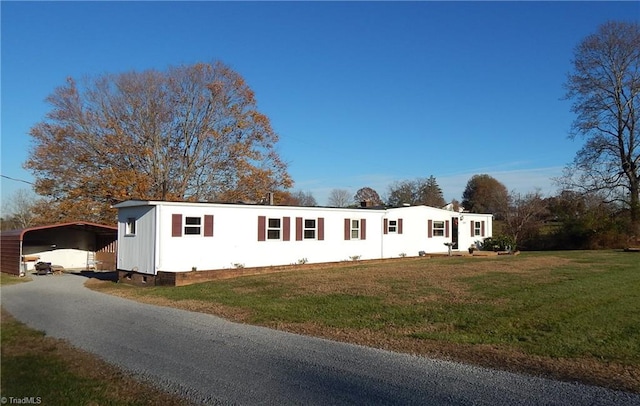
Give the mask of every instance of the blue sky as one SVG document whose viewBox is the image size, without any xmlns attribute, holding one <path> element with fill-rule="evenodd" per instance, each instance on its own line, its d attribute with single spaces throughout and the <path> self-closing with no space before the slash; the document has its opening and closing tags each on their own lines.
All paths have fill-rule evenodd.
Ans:
<svg viewBox="0 0 640 406">
<path fill-rule="evenodd" d="M 570 111 L 571 102 L 562 99 L 575 45 L 606 21 L 640 19 L 639 2 L 9 2 L 1 2 L 1 131 L 1 171 L 4 176 L 32 181 L 32 175 L 21 167 L 30 153 L 29 129 L 44 118 L 50 107 L 43 100 L 69 77 L 79 77 L 221 60 L 241 74 L 256 93 L 259 110 L 270 117 L 274 130 L 279 134 L 278 152 L 288 164 L 295 190 L 310 192 L 324 205 L 332 188 L 348 189 L 353 195 L 360 187 L 370 186 L 384 196 L 392 182 L 434 175 L 448 200 L 459 199 L 471 175 L 487 173 L 505 184 L 508 189 L 524 193 L 539 188 L 547 195 L 557 192 L 551 178 L 559 176 L 583 142 L 566 138 L 574 116 Z M 1 178 L 2 199 L 29 185 Z"/>
</svg>

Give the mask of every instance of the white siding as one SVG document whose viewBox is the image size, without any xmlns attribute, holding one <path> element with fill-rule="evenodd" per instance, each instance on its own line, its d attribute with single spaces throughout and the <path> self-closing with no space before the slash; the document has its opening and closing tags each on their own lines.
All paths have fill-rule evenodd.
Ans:
<svg viewBox="0 0 640 406">
<path fill-rule="evenodd" d="M 294 264 L 301 262 L 315 263 L 341 261 L 348 261 L 354 258 L 364 259 L 391 258 L 402 256 L 418 256 L 420 251 L 431 253 L 448 252 L 445 243 L 452 242 L 454 219 L 458 219 L 459 250 L 466 251 L 471 243 L 492 235 L 491 215 L 480 215 L 454 212 L 425 206 L 419 206 L 388 209 L 353 209 L 170 202 L 126 202 L 119 205 L 118 269 L 129 270 L 152 274 L 158 271 L 187 272 L 194 269 L 205 270 Z M 429 236 L 429 220 L 445 222 L 447 228 L 444 236 Z M 361 233 L 365 223 L 365 235 L 359 234 L 353 239 L 349 230 L 345 231 L 345 220 L 359 220 Z M 280 219 L 279 239 L 268 239 L 269 219 Z M 482 238 L 471 235 L 471 221 L 483 221 L 485 234 Z M 304 238 L 304 220 L 315 220 L 314 238 Z M 125 236 L 127 218 L 137 218 L 135 235 Z M 396 232 L 384 233 L 385 218 L 387 222 L 396 221 L 396 227 L 402 222 L 402 232 L 397 228 Z M 213 219 L 213 236 L 205 236 L 205 216 Z M 259 235 L 260 217 L 264 217 L 263 241 Z M 186 224 L 186 218 L 199 219 L 200 224 Z M 197 231 L 200 226 L 199 235 L 189 235 L 186 231 Z M 182 216 L 174 227 L 175 215 Z M 320 224 L 324 224 L 321 236 Z M 175 227 L 178 235 L 172 235 Z M 285 230 L 287 221 L 290 226 Z"/>
<path fill-rule="evenodd" d="M 358 255 L 362 259 L 372 259 L 381 257 L 381 236 L 378 229 L 382 215 L 381 211 L 268 206 L 222 205 L 198 205 L 186 206 L 167 203 L 163 205 L 159 222 L 163 224 L 160 239 L 160 251 L 158 270 L 180 272 L 191 271 L 194 266 L 199 270 L 233 268 L 239 266 L 249 267 L 293 264 L 303 260 L 313 263 L 347 260 Z M 171 237 L 171 228 L 172 214 L 181 214 L 183 218 L 213 215 L 214 221 L 214 232 L 212 237 L 185 235 L 178 237 Z M 316 238 L 296 241 L 296 217 L 316 220 L 324 218 L 324 240 L 319 240 L 316 227 Z M 281 220 L 281 234 L 279 240 L 258 241 L 258 220 L 260 216 Z M 356 239 L 344 240 L 344 219 L 366 219 L 366 240 Z M 283 220 L 286 216 L 290 219 L 289 241 L 284 241 Z"/>
<path fill-rule="evenodd" d="M 117 268 L 123 270 L 134 271 L 147 274 L 155 274 L 155 255 L 156 251 L 155 246 L 155 206 L 139 206 L 122 208 L 118 210 L 118 239 L 117 262 Z M 130 217 L 136 219 L 136 231 L 134 235 L 128 235 L 126 232 L 127 221 Z"/>
<path fill-rule="evenodd" d="M 390 233 L 384 235 L 384 258 L 399 257 L 401 253 L 410 256 L 418 256 L 420 251 L 428 253 L 441 253 L 448 252 L 448 246 L 444 243 L 452 243 L 454 236 L 454 219 L 459 218 L 459 213 L 425 206 L 415 206 L 403 208 L 396 208 L 387 210 L 386 219 L 391 220 L 402 218 L 403 227 L 402 234 Z M 432 227 L 434 222 L 444 222 L 445 228 L 441 236 L 429 233 L 429 223 L 430 219 Z M 465 230 L 458 228 L 459 249 L 466 249 L 459 242 Z"/>
<path fill-rule="evenodd" d="M 460 250 L 467 250 L 473 243 L 479 248 L 482 241 L 488 237 L 492 237 L 492 215 L 465 213 L 461 213 L 460 230 L 460 242 L 459 246 Z M 475 236 L 471 231 L 471 226 L 472 222 L 477 222 L 484 223 L 484 235 Z"/>
</svg>

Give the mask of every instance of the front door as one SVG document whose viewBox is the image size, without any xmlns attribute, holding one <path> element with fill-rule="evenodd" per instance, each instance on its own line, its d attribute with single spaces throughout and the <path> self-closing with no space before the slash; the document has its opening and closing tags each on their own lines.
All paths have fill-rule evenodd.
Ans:
<svg viewBox="0 0 640 406">
<path fill-rule="evenodd" d="M 451 232 L 452 240 L 452 249 L 458 249 L 458 217 L 452 217 L 452 228 Z"/>
</svg>

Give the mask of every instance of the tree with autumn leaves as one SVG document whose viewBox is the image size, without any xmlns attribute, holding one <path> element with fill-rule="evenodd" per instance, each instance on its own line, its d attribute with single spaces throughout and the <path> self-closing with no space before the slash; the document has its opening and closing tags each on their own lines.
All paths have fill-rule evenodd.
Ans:
<svg viewBox="0 0 640 406">
<path fill-rule="evenodd" d="M 105 223 L 115 223 L 115 212 L 110 206 L 119 201 L 130 199 L 204 201 L 261 201 L 270 192 L 289 189 L 292 184 L 286 165 L 274 150 L 278 137 L 271 127 L 268 117 L 258 111 L 254 93 L 239 74 L 222 62 L 173 67 L 163 71 L 151 70 L 99 76 L 79 83 L 72 79 L 54 91 L 47 99 L 51 109 L 44 120 L 30 130 L 33 142 L 30 158 L 24 165 L 35 174 L 35 192 L 47 198 L 45 203 L 39 206 L 38 213 L 43 221 L 54 222 L 82 219 Z"/>
</svg>

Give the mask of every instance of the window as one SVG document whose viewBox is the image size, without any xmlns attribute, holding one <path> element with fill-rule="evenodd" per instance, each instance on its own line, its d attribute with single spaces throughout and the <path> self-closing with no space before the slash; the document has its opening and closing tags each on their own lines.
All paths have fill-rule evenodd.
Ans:
<svg viewBox="0 0 640 406">
<path fill-rule="evenodd" d="M 280 239 L 281 231 L 281 219 L 277 218 L 269 218 L 268 221 L 267 235 L 267 239 L 274 239 L 278 240 Z"/>
<path fill-rule="evenodd" d="M 433 221 L 433 236 L 444 236 L 445 234 L 445 222 L 443 221 Z"/>
<path fill-rule="evenodd" d="M 397 220 L 389 220 L 388 227 L 388 232 L 391 233 L 396 233 L 397 231 Z"/>
<path fill-rule="evenodd" d="M 344 240 L 352 240 L 350 239 L 359 240 L 366 240 L 366 219 L 355 219 L 344 218 Z M 319 228 L 319 234 L 323 229 L 323 223 Z M 318 239 L 323 239 L 323 237 Z"/>
<path fill-rule="evenodd" d="M 304 222 L 304 228 L 303 233 L 304 239 L 315 239 L 316 237 L 316 220 L 314 219 L 305 219 Z"/>
<path fill-rule="evenodd" d="M 359 239 L 360 235 L 360 221 L 358 220 L 351 220 L 351 239 Z"/>
<path fill-rule="evenodd" d="M 474 236 L 481 236 L 481 222 L 474 222 Z"/>
<path fill-rule="evenodd" d="M 201 217 L 185 217 L 184 234 L 187 235 L 200 235 L 201 233 Z"/>
<path fill-rule="evenodd" d="M 126 225 L 126 235 L 135 235 L 136 233 L 136 219 L 134 218 L 127 218 Z"/>
</svg>

